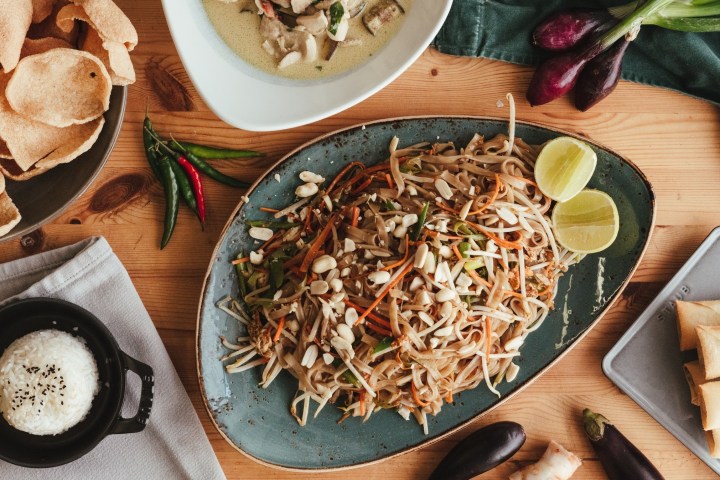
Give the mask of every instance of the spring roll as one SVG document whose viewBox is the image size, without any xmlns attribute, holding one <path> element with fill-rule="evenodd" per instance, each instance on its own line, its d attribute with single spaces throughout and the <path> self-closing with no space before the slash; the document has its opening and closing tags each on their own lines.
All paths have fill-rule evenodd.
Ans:
<svg viewBox="0 0 720 480">
<path fill-rule="evenodd" d="M 545 452 L 537 463 L 529 465 L 518 471 L 510 475 L 509 480 L 566 480 L 570 479 L 576 470 L 581 466 L 582 462 L 579 457 L 572 453 L 556 442 L 551 440 Z"/>
<path fill-rule="evenodd" d="M 707 431 L 705 432 L 708 445 L 708 449 L 711 457 L 716 458 L 720 458 L 720 430 L 715 430 Z"/>
<path fill-rule="evenodd" d="M 697 335 L 695 330 L 698 325 L 713 326 L 720 326 L 720 300 L 712 301 L 693 301 L 689 302 L 681 301 L 676 302 L 678 328 L 680 343 L 680 349 L 683 351 L 697 348 Z"/>
<path fill-rule="evenodd" d="M 701 325 L 695 328 L 698 339 L 697 352 L 698 350 L 699 363 L 703 372 L 705 380 L 711 380 L 720 377 L 720 327 L 713 327 Z"/>
<path fill-rule="evenodd" d="M 720 381 L 703 383 L 698 386 L 698 392 L 703 430 L 707 431 L 716 429 L 720 429 Z"/>
<path fill-rule="evenodd" d="M 684 371 L 691 395 L 691 403 L 694 405 L 699 405 L 698 389 L 700 385 L 705 383 L 704 374 L 700 365 L 699 361 L 693 361 L 684 364 Z"/>
</svg>

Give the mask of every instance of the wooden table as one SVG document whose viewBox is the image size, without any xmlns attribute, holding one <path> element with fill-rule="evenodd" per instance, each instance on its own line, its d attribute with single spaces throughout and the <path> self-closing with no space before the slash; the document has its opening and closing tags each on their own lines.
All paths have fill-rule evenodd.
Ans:
<svg viewBox="0 0 720 480">
<path fill-rule="evenodd" d="M 481 478 L 502 479 L 518 467 L 537 460 L 551 438 L 578 454 L 585 462 L 573 479 L 604 478 L 602 469 L 581 428 L 578 414 L 585 405 L 600 411 L 610 418 L 651 460 L 669 480 L 712 478 L 714 473 L 602 375 L 600 364 L 605 354 L 720 219 L 720 126 L 718 109 L 707 103 L 666 90 L 622 82 L 611 97 L 587 113 L 577 112 L 566 98 L 538 108 L 531 108 L 523 97 L 532 70 L 490 60 L 446 56 L 429 48 L 409 70 L 378 94 L 339 115 L 307 126 L 286 131 L 259 134 L 235 129 L 220 121 L 200 99 L 180 61 L 168 31 L 159 1 L 121 0 L 117 2 L 135 23 L 141 40 L 132 57 L 138 75 L 137 83 L 131 86 L 123 128 L 111 158 L 91 189 L 54 222 L 21 239 L 0 245 L 0 261 L 6 261 L 75 242 L 89 236 L 104 235 L 126 267 L 165 344 L 229 479 L 298 479 L 299 475 L 260 466 L 231 448 L 213 428 L 201 401 L 195 366 L 195 322 L 201 285 L 215 242 L 242 192 L 208 181 L 208 223 L 203 233 L 187 209 L 182 209 L 174 239 L 164 251 L 158 250 L 163 214 L 162 192 L 146 165 L 141 144 L 141 124 L 147 101 L 155 124 L 161 132 L 204 143 L 251 148 L 267 152 L 266 160 L 223 164 L 229 173 L 250 181 L 289 150 L 317 136 L 350 125 L 388 117 L 438 114 L 507 116 L 496 104 L 510 91 L 516 98 L 518 119 L 537 122 L 585 135 L 625 154 L 647 174 L 657 193 L 657 223 L 645 258 L 619 300 L 590 334 L 557 365 L 515 398 L 460 432 L 432 445 L 375 465 L 334 474 L 315 475 L 324 479 L 423 479 L 454 444 L 478 427 L 501 419 L 523 423 L 529 438 L 520 452 L 509 462 Z"/>
</svg>

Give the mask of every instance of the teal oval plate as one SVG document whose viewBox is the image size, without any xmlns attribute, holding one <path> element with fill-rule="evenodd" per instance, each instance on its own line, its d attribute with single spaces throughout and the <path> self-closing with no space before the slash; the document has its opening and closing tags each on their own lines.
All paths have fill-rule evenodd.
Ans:
<svg viewBox="0 0 720 480">
<path fill-rule="evenodd" d="M 197 363 L 200 384 L 206 406 L 214 424 L 225 439 L 237 449 L 258 462 L 281 468 L 303 470 L 329 470 L 358 466 L 394 456 L 437 440 L 506 401 L 546 370 L 582 338 L 606 312 L 630 278 L 645 251 L 654 221 L 655 205 L 652 187 L 638 168 L 619 155 L 586 139 L 598 155 L 597 168 L 588 186 L 607 192 L 617 204 L 621 223 L 618 238 L 608 250 L 588 256 L 570 269 L 560 280 L 554 310 L 539 330 L 529 336 L 521 351 L 519 373 L 513 382 L 499 384 L 500 398 L 496 397 L 482 384 L 476 389 L 456 395 L 454 404 L 444 406 L 437 416 L 429 418 L 429 434 L 425 436 L 414 420 L 405 421 L 393 411 L 382 411 L 375 414 L 365 423 L 351 417 L 338 425 L 341 412 L 330 405 L 302 428 L 289 413 L 289 405 L 296 391 L 296 381 L 284 371 L 266 390 L 258 387 L 260 369 L 229 375 L 219 359 L 226 353 L 219 340 L 220 335 L 232 339 L 244 334 L 240 324 L 215 306 L 218 301 L 238 291 L 232 261 L 240 250 L 248 251 L 259 246 L 248 234 L 244 220 L 268 217 L 258 207 L 282 208 L 293 202 L 299 172 L 309 170 L 331 179 L 349 162 L 357 160 L 370 164 L 386 159 L 391 138 L 398 135 L 401 146 L 427 141 L 452 141 L 463 147 L 476 131 L 488 138 L 508 130 L 508 121 L 498 119 L 458 117 L 421 117 L 378 121 L 328 134 L 293 151 L 257 180 L 248 193 L 249 202 L 239 205 L 227 224 L 213 255 L 205 281 L 198 317 L 197 340 Z M 560 135 L 574 135 L 536 125 L 518 122 L 515 134 L 530 144 L 540 144 Z"/>
</svg>

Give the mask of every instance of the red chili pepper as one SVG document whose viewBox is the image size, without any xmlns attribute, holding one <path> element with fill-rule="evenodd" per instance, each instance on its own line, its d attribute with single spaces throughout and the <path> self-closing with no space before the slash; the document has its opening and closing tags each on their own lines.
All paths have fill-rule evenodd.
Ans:
<svg viewBox="0 0 720 480">
<path fill-rule="evenodd" d="M 203 188 L 199 172 L 196 167 L 189 162 L 184 156 L 178 156 L 177 161 L 187 174 L 190 179 L 193 190 L 196 198 L 199 218 L 203 226 L 205 222 L 205 202 Z"/>
</svg>

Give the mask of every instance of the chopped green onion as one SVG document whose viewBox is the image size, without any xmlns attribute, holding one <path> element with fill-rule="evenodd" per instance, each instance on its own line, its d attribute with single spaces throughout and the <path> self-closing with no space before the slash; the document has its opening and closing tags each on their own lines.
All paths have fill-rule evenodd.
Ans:
<svg viewBox="0 0 720 480">
<path fill-rule="evenodd" d="M 412 235 L 412 241 L 418 241 L 422 232 L 427 216 L 430 203 L 426 201 L 418 218 L 418 222 L 415 225 Z"/>
<path fill-rule="evenodd" d="M 373 348 L 373 353 L 376 354 L 387 349 L 391 347 L 393 342 L 396 339 L 393 337 L 387 336 L 389 337 L 385 337 Z"/>
</svg>

